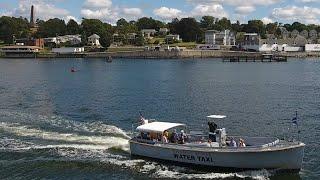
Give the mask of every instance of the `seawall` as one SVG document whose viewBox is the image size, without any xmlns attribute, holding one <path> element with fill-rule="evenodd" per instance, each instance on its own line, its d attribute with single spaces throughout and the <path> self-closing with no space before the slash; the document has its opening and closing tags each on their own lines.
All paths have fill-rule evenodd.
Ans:
<svg viewBox="0 0 320 180">
<path fill-rule="evenodd" d="M 86 53 L 64 54 L 47 53 L 41 54 L 14 54 L 6 55 L 2 54 L 1 58 L 62 58 L 105 58 L 109 57 L 116 58 L 141 59 L 172 59 L 195 58 L 213 58 L 236 57 L 242 57 L 255 58 L 257 59 L 263 55 L 261 54 L 266 54 L 263 52 L 254 52 L 224 51 L 202 50 L 187 50 L 183 51 L 175 51 L 171 52 L 167 51 L 133 51 L 111 52 L 94 52 Z M 301 58 L 310 57 L 320 57 L 320 52 L 276 52 L 275 54 L 282 56 L 291 57 L 297 57 Z"/>
</svg>

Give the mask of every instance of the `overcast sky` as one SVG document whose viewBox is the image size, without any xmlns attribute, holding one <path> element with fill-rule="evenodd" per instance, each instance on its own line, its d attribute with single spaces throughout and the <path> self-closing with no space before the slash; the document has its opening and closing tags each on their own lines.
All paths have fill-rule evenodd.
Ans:
<svg viewBox="0 0 320 180">
<path fill-rule="evenodd" d="M 36 6 L 36 17 L 45 20 L 55 17 L 61 18 L 66 20 L 73 19 L 81 22 L 81 18 L 96 18 L 106 22 L 114 24 L 118 18 L 124 17 L 128 20 L 134 20 L 143 16 L 153 17 L 165 21 L 169 21 L 173 18 L 190 17 L 198 18 L 204 15 L 210 15 L 218 18 L 227 17 L 233 21 L 239 20 L 241 22 L 245 22 L 250 19 L 262 19 L 265 23 L 276 22 L 291 23 L 295 21 L 299 21 L 303 23 L 309 23 L 320 24 L 320 0 L 0 0 L 0 15 L 21 16 L 29 18 L 31 4 Z"/>
</svg>

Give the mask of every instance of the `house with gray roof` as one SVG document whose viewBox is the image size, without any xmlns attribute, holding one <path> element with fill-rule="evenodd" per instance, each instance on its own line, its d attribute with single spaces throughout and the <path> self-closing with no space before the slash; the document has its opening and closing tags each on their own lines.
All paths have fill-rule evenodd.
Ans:
<svg viewBox="0 0 320 180">
<path fill-rule="evenodd" d="M 306 30 L 304 30 L 300 32 L 300 35 L 304 37 L 304 38 L 308 38 L 309 36 L 309 32 Z"/>
<path fill-rule="evenodd" d="M 97 46 L 97 47 L 101 46 L 100 42 L 99 39 L 100 41 L 100 36 L 96 34 L 94 34 L 88 37 L 88 45 L 93 46 Z"/>
<path fill-rule="evenodd" d="M 299 31 L 295 29 L 295 31 L 294 29 L 291 33 L 291 38 L 294 38 L 298 36 L 299 35 Z"/>
</svg>

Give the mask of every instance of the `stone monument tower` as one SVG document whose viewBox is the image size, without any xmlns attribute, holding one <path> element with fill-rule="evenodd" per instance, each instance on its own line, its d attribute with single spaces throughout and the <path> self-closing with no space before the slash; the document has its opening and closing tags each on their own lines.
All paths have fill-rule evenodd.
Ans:
<svg viewBox="0 0 320 180">
<path fill-rule="evenodd" d="M 31 8 L 30 21 L 30 23 L 31 27 L 35 27 L 35 14 L 34 7 L 32 4 Z"/>
</svg>

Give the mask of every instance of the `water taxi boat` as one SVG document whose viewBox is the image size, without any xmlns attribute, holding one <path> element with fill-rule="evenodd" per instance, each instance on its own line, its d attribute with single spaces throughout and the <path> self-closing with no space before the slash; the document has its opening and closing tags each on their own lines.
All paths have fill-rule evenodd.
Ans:
<svg viewBox="0 0 320 180">
<path fill-rule="evenodd" d="M 131 155 L 135 156 L 139 156 L 185 164 L 198 165 L 202 165 L 214 168 L 247 169 L 273 169 L 295 171 L 301 170 L 305 144 L 297 141 L 291 142 L 272 137 L 250 137 L 228 136 L 226 132 L 225 128 L 216 129 L 213 138 L 206 134 L 193 133 L 187 129 L 186 125 L 181 123 L 159 122 L 151 122 L 136 127 L 137 134 L 129 141 Z M 184 141 L 178 140 L 173 140 L 172 136 L 176 136 L 176 132 L 186 132 Z M 212 115 L 213 118 L 224 118 L 225 116 Z M 245 146 L 240 147 L 239 144 L 244 143 L 238 141 L 245 141 Z M 170 137 L 163 138 L 165 135 Z"/>
</svg>

